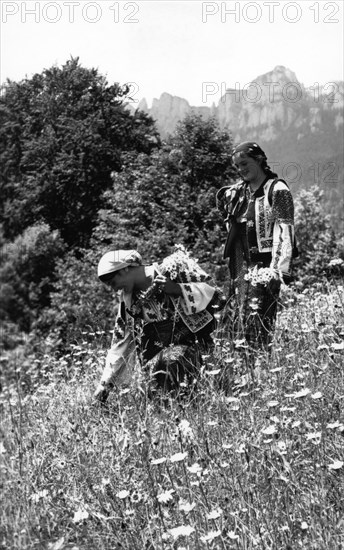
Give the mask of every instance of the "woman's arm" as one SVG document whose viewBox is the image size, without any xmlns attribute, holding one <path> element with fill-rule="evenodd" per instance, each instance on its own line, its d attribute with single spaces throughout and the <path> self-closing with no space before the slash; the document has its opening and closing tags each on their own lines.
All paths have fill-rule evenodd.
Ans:
<svg viewBox="0 0 344 550">
<path fill-rule="evenodd" d="M 271 267 L 276 273 L 289 274 L 291 270 L 292 253 L 293 249 L 294 233 L 294 207 L 292 195 L 287 185 L 283 181 L 279 181 L 275 184 L 272 196 L 272 219 L 274 220 L 272 256 Z"/>
<path fill-rule="evenodd" d="M 103 402 L 106 400 L 111 389 L 114 385 L 121 385 L 129 383 L 135 363 L 136 353 L 132 327 L 128 325 L 125 312 L 124 302 L 121 302 L 115 324 L 114 333 L 112 344 L 107 354 L 106 358 L 105 367 L 102 374 L 100 382 L 95 392 L 94 397 Z"/>
</svg>

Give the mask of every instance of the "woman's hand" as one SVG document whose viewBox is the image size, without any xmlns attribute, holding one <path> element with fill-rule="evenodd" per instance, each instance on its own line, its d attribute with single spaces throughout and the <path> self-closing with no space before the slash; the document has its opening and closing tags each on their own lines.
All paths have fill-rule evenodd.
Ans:
<svg viewBox="0 0 344 550">
<path fill-rule="evenodd" d="M 101 383 L 100 383 L 96 389 L 96 390 L 93 395 L 93 398 L 103 404 L 106 402 L 110 392 L 110 390 L 105 384 Z"/>
<path fill-rule="evenodd" d="M 172 297 L 178 297 L 182 295 L 182 292 L 179 284 L 174 282 L 166 277 L 162 275 L 158 275 L 154 280 L 154 284 L 155 284 L 159 285 L 162 291 L 166 294 Z"/>
<path fill-rule="evenodd" d="M 273 272 L 273 276 L 268 284 L 268 287 L 270 291 L 273 295 L 278 294 L 281 284 L 280 277 L 278 272 Z"/>
</svg>

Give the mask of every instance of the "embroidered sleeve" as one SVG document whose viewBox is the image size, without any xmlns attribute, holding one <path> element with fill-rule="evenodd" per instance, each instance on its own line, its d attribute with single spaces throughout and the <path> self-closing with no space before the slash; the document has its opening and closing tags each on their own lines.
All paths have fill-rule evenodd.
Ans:
<svg viewBox="0 0 344 550">
<path fill-rule="evenodd" d="M 132 320 L 127 320 L 125 312 L 125 304 L 121 301 L 115 325 L 112 344 L 107 354 L 105 365 L 100 382 L 103 385 L 111 386 L 129 383 L 134 367 L 136 354 L 132 326 L 131 327 Z"/>
<path fill-rule="evenodd" d="M 182 292 L 182 296 L 180 300 L 180 305 L 186 315 L 190 315 L 204 310 L 212 299 L 214 295 L 215 289 L 206 283 L 190 283 L 188 284 L 180 284 Z"/>
<path fill-rule="evenodd" d="M 272 197 L 272 217 L 274 221 L 273 234 L 273 242 L 271 267 L 277 271 L 288 274 L 291 268 L 292 252 L 294 236 L 294 206 L 292 196 L 290 190 L 284 182 L 278 181 L 275 185 Z"/>
<path fill-rule="evenodd" d="M 290 191 L 286 184 L 282 181 L 278 181 L 275 185 L 273 190 L 272 199 L 272 217 L 275 222 L 285 224 L 294 225 L 294 208 L 293 199 Z"/>
<path fill-rule="evenodd" d="M 291 269 L 292 252 L 293 232 L 293 226 L 288 224 L 280 223 L 275 223 L 273 231 L 273 242 L 272 255 L 271 268 L 276 271 L 288 274 Z"/>
<path fill-rule="evenodd" d="M 161 265 L 157 267 L 157 272 L 162 274 L 179 284 L 183 296 L 176 299 L 172 298 L 172 301 L 182 315 L 186 316 L 191 316 L 194 314 L 204 313 L 203 317 L 208 317 L 207 312 L 204 311 L 213 297 L 215 290 L 209 283 L 212 278 L 202 269 L 197 260 L 193 259 L 182 245 L 176 245 L 176 251 L 165 259 Z M 209 315 L 210 319 L 206 320 L 207 323 L 213 317 Z"/>
</svg>

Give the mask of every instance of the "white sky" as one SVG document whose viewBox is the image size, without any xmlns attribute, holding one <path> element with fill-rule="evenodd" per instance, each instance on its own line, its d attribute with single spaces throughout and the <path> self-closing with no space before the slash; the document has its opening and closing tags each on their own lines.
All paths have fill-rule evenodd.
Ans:
<svg viewBox="0 0 344 550">
<path fill-rule="evenodd" d="M 192 105 L 217 104 L 223 92 L 223 87 L 245 86 L 259 75 L 270 71 L 277 65 L 283 65 L 295 72 L 298 80 L 306 86 L 321 84 L 343 79 L 343 1 L 313 1 L 301 0 L 294 2 L 287 0 L 250 2 L 245 0 L 224 2 L 218 1 L 201 2 L 197 0 L 140 1 L 110 0 L 7 1 L 1 0 L 1 83 L 8 78 L 18 81 L 55 64 L 62 65 L 72 56 L 79 57 L 83 67 L 97 67 L 110 83 L 134 82 L 133 97 L 138 100 L 146 98 L 150 106 L 153 98 L 165 92 L 185 98 Z M 213 83 L 213 94 L 204 99 L 204 82 Z"/>
</svg>

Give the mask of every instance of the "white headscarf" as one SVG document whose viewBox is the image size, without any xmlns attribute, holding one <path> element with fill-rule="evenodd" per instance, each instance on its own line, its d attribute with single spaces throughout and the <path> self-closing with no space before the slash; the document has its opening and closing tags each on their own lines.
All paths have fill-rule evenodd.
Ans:
<svg viewBox="0 0 344 550">
<path fill-rule="evenodd" d="M 133 250 L 117 250 L 105 253 L 100 260 L 98 266 L 98 277 L 112 273 L 129 266 L 137 266 L 142 265 L 142 257 L 137 251 Z"/>
</svg>

